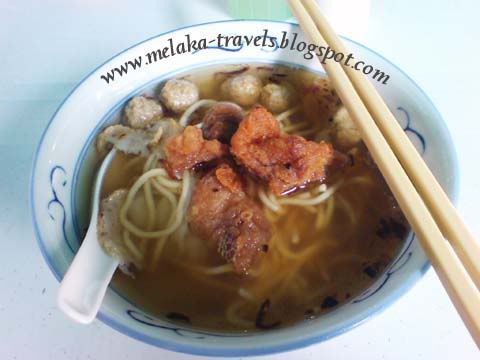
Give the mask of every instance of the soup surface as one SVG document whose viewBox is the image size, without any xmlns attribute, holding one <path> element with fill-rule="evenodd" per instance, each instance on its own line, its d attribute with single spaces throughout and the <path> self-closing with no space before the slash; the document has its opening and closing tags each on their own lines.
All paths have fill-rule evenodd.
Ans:
<svg viewBox="0 0 480 360">
<path fill-rule="evenodd" d="M 180 77 L 196 85 L 198 96 L 194 101 L 213 100 L 175 112 L 161 93 L 164 83 L 158 86 L 164 109 L 157 117 L 204 127 L 205 115 L 215 102 L 227 100 L 239 104 L 246 115 L 252 107 L 243 97 L 235 97 L 231 85 L 238 77 L 250 75 L 256 78 L 261 90 L 260 95 L 250 95 L 270 110 L 280 124 L 281 133 L 298 135 L 310 141 L 331 143 L 342 159 L 342 164 L 319 181 L 312 181 L 279 194 L 272 191 L 267 182 L 245 170 L 241 163 L 232 165 L 245 181 L 245 192 L 259 207 L 270 225 L 269 241 L 261 244 L 252 264 L 240 272 L 206 239 L 193 230 L 188 221 L 188 207 L 196 186 L 212 167 L 204 162 L 189 170 L 189 180 L 173 178 L 166 167 L 162 152 L 155 154 L 127 154 L 119 152 L 107 174 L 103 190 L 104 198 L 119 189 L 131 190 L 147 172 L 158 169 L 158 184 L 150 176 L 132 195 L 124 216 L 135 226 L 131 230 L 122 226 L 106 250 L 123 259 L 129 264 L 116 272 L 112 285 L 134 304 L 148 313 L 197 328 L 225 331 L 254 331 L 280 327 L 303 320 L 312 319 L 339 306 L 357 295 L 374 281 L 393 259 L 408 233 L 409 227 L 352 123 L 326 79 L 301 69 L 251 64 L 203 69 Z M 181 217 L 175 231 L 165 235 L 160 232 L 174 223 L 172 212 Z M 134 229 L 141 229 L 148 236 L 144 236 Z M 183 213 L 175 212 L 184 205 Z M 244 89 L 253 84 L 242 84 Z M 189 186 L 189 193 L 182 190 Z"/>
</svg>

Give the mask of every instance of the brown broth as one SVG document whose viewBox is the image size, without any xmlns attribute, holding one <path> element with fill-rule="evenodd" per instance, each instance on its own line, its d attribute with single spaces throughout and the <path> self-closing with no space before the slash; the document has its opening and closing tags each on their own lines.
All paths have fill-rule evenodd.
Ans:
<svg viewBox="0 0 480 360">
<path fill-rule="evenodd" d="M 187 255 L 181 253 L 174 237 L 168 239 L 160 261 L 153 270 L 138 270 L 133 267 L 134 279 L 117 270 L 113 280 L 115 289 L 146 312 L 163 318 L 172 313 L 186 315 L 193 327 L 223 331 L 250 331 L 271 325 L 283 326 L 314 317 L 339 306 L 357 295 L 371 284 L 394 258 L 405 237 L 408 227 L 376 167 L 372 165 L 364 145 L 358 145 L 352 157 L 354 162 L 328 180 L 328 187 L 333 186 L 341 180 L 345 183 L 330 199 L 315 208 L 292 206 L 272 224 L 274 233 L 267 252 L 259 254 L 256 264 L 247 276 L 230 273 L 218 275 L 206 275 L 202 270 L 225 264 L 223 260 L 214 249 L 209 249 L 204 242 L 188 231 L 185 243 L 194 249 Z M 133 160 L 131 156 L 118 155 L 109 171 L 103 190 L 104 196 L 119 188 L 131 186 L 135 179 L 142 173 L 143 160 L 126 170 L 125 165 Z M 200 87 L 201 98 L 220 99 L 219 87 L 226 75 L 214 74 L 224 69 L 216 68 L 186 75 Z M 257 73 L 265 80 L 274 73 L 286 74 L 284 78 L 296 86 L 318 76 L 301 70 L 279 66 L 272 70 L 256 69 L 254 65 L 247 71 Z M 382 232 L 381 222 L 394 218 L 404 236 Z M 324 228 L 316 229 L 318 211 L 327 212 L 333 208 L 330 221 Z M 226 315 L 227 309 L 236 304 L 241 304 L 236 316 L 242 319 L 237 323 L 230 322 Z M 268 298 L 270 305 L 258 325 L 258 311 Z M 301 115 L 309 121 L 315 123 L 307 108 Z M 348 184 L 351 179 L 363 179 L 363 182 Z M 156 239 L 150 239 L 147 247 L 154 247 Z M 285 253 L 285 247 L 288 254 L 300 257 L 290 259 Z M 269 216 L 273 213 L 266 209 Z"/>
</svg>

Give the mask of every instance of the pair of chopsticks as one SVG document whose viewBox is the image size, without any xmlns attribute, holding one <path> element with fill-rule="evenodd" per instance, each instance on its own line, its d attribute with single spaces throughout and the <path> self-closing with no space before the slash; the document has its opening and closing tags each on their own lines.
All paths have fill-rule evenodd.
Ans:
<svg viewBox="0 0 480 360">
<path fill-rule="evenodd" d="M 453 205 L 374 87 L 362 73 L 350 67 L 330 60 L 323 66 L 339 96 L 359 130 L 364 141 L 432 264 L 448 294 L 475 342 L 480 348 L 480 246 L 463 222 Z M 328 46 L 338 53 L 349 53 L 325 18 L 314 0 L 287 0 L 303 31 L 318 46 Z"/>
</svg>

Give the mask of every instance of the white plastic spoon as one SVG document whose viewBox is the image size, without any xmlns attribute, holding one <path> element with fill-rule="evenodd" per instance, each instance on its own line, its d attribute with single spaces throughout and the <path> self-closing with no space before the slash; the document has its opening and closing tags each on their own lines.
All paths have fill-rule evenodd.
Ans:
<svg viewBox="0 0 480 360">
<path fill-rule="evenodd" d="M 57 301 L 59 308 L 67 315 L 76 321 L 87 324 L 93 321 L 100 307 L 110 281 L 116 269 L 119 264 L 118 260 L 108 255 L 103 249 L 99 243 L 97 237 L 97 219 L 98 215 L 101 189 L 104 177 L 115 155 L 116 151 L 114 148 L 105 158 L 97 174 L 95 182 L 92 203 L 92 210 L 90 224 L 86 235 L 73 261 L 63 279 L 60 285 Z"/>
</svg>

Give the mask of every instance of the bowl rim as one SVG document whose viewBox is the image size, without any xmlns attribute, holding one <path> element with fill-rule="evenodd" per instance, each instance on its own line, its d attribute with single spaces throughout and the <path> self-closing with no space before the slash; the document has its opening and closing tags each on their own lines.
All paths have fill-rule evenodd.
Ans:
<svg viewBox="0 0 480 360">
<path fill-rule="evenodd" d="M 424 275 L 429 269 L 431 265 L 428 259 L 419 270 L 418 276 L 411 276 L 395 291 L 387 298 L 374 307 L 362 318 L 353 320 L 338 330 L 325 334 L 310 336 L 304 339 L 287 341 L 279 345 L 235 348 L 204 347 L 200 345 L 191 345 L 183 344 L 173 341 L 155 338 L 130 328 L 120 323 L 100 310 L 96 318 L 119 332 L 148 344 L 172 351 L 197 355 L 212 356 L 250 356 L 270 354 L 294 350 L 327 340 L 350 330 L 384 311 L 412 288 Z M 225 23 L 251 22 L 256 23 L 274 23 L 287 24 L 299 28 L 299 24 L 295 22 L 285 21 L 254 19 L 233 19 L 200 23 L 181 27 L 160 33 L 134 44 L 110 57 L 92 70 L 79 81 L 60 102 L 42 133 L 34 154 L 32 163 L 29 188 L 29 195 L 30 209 L 36 240 L 44 259 L 52 273 L 60 283 L 62 276 L 51 260 L 41 236 L 35 212 L 34 187 L 38 156 L 46 135 L 57 114 L 71 96 L 90 76 L 107 63 L 133 48 L 156 38 L 178 31 L 201 26 Z M 447 140 L 447 146 L 451 155 L 453 169 L 451 199 L 455 205 L 458 200 L 460 181 L 460 171 L 457 153 L 449 130 L 443 118 L 433 102 L 423 90 L 412 78 L 396 65 L 380 54 L 366 46 L 345 36 L 341 37 L 376 56 L 390 65 L 410 82 L 419 92 L 429 104 L 435 115 L 439 120 L 437 124 Z"/>
</svg>

